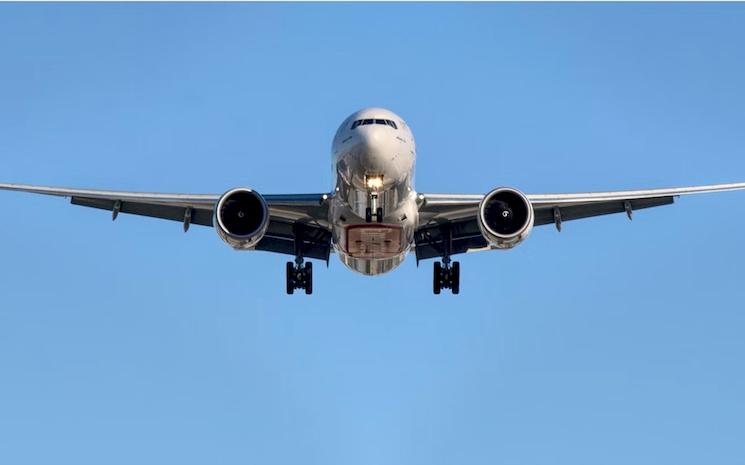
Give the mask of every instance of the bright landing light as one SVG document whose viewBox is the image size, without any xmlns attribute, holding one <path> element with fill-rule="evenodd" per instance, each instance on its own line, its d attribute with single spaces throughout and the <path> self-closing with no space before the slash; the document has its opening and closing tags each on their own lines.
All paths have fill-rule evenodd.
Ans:
<svg viewBox="0 0 745 465">
<path fill-rule="evenodd" d="M 378 189 L 382 187 L 383 185 L 383 176 L 381 175 L 376 175 L 374 176 L 366 176 L 366 186 L 370 189 Z"/>
</svg>

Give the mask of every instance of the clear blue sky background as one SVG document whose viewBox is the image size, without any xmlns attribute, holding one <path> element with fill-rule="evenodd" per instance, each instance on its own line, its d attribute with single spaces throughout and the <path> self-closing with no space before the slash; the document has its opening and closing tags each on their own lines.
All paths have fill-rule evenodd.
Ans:
<svg viewBox="0 0 745 465">
<path fill-rule="evenodd" d="M 109 213 L 68 205 L 64 199 L 0 193 L 0 462 L 11 464 L 590 464 L 745 464 L 745 285 L 745 193 L 729 193 L 682 199 L 673 206 L 639 212 L 631 224 L 621 215 L 568 223 L 560 235 L 551 227 L 539 228 L 516 250 L 462 256 L 462 296 L 431 295 L 431 261 L 417 268 L 412 258 L 392 273 L 373 279 L 351 273 L 333 257 L 329 269 L 317 262 L 314 296 L 284 295 L 284 256 L 232 252 L 210 228 L 195 227 L 185 235 L 180 224 L 124 215 L 112 224 Z M 386 106 L 408 119 L 418 139 L 417 189 L 422 192 L 482 193 L 497 185 L 511 185 L 530 193 L 659 187 L 745 180 L 745 5 L 343 4 L 311 5 L 48 5 L 0 5 L 0 180 L 8 182 L 172 192 L 216 193 L 247 185 L 267 194 L 331 189 L 330 140 L 342 118 L 362 106 Z"/>
</svg>

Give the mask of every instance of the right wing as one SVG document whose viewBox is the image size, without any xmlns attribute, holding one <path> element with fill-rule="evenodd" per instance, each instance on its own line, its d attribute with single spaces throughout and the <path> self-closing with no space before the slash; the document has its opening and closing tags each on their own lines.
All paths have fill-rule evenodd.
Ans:
<svg viewBox="0 0 745 465">
<path fill-rule="evenodd" d="M 648 208 L 672 204 L 676 196 L 739 190 L 745 190 L 745 183 L 722 184 L 675 188 L 582 193 L 554 194 L 534 194 L 526 196 L 534 208 L 535 218 L 534 226 L 553 224 L 560 228 L 561 222 L 609 214 L 626 212 L 630 219 L 633 211 Z M 419 194 L 421 225 L 415 235 L 417 260 L 443 256 L 446 246 L 445 241 L 451 241 L 451 254 L 487 249 L 488 244 L 480 232 L 477 216 L 479 205 L 484 195 Z"/>
<path fill-rule="evenodd" d="M 219 194 L 177 194 L 64 188 L 17 184 L 0 184 L 0 189 L 71 198 L 71 204 L 112 211 L 112 218 L 116 219 L 119 213 L 126 213 L 183 222 L 185 232 L 191 224 L 213 226 L 213 209 L 220 196 Z M 264 238 L 257 244 L 256 249 L 267 251 L 295 255 L 296 241 L 301 241 L 304 257 L 328 260 L 331 249 L 331 234 L 328 222 L 328 194 L 283 194 L 263 196 L 269 208 L 270 222 Z"/>
</svg>

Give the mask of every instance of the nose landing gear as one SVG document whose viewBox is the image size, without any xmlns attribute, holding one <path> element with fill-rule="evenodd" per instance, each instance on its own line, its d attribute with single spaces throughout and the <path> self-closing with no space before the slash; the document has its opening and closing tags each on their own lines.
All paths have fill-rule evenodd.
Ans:
<svg viewBox="0 0 745 465">
<path fill-rule="evenodd" d="M 376 208 L 376 210 L 374 214 L 373 214 L 372 210 L 370 207 L 366 208 L 365 217 L 367 223 L 371 223 L 373 219 L 374 216 L 379 224 L 383 222 L 383 209 L 380 207 Z"/>
<path fill-rule="evenodd" d="M 441 289 L 451 289 L 452 294 L 459 294 L 460 286 L 460 264 L 457 260 L 451 264 L 449 258 L 446 257 L 442 262 L 434 262 L 433 285 L 433 290 L 434 294 L 440 294 Z"/>
<path fill-rule="evenodd" d="M 365 211 L 365 219 L 367 223 L 371 223 L 374 216 L 378 223 L 383 223 L 383 208 L 379 204 L 378 193 L 373 192 L 369 194 L 369 200 L 368 198 L 369 205 Z"/>
</svg>

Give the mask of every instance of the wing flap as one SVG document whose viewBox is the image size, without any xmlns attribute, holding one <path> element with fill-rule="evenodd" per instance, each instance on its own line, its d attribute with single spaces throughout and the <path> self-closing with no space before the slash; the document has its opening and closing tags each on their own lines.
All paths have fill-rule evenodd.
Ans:
<svg viewBox="0 0 745 465">
<path fill-rule="evenodd" d="M 305 223 L 291 222 L 280 219 L 272 218 L 265 236 L 256 246 L 256 250 L 268 251 L 290 255 L 295 255 L 299 249 L 303 256 L 309 258 L 314 258 L 328 261 L 331 251 L 331 233 L 326 229 L 317 225 Z"/>
<path fill-rule="evenodd" d="M 464 253 L 470 250 L 481 249 L 489 246 L 481 233 L 476 218 L 459 220 L 426 225 L 418 229 L 415 234 L 415 253 L 417 261 L 432 258 L 444 256 L 449 251 L 449 255 Z"/>
<path fill-rule="evenodd" d="M 73 196 L 70 201 L 74 205 L 96 208 L 110 211 L 114 211 L 115 205 L 119 205 L 118 212 L 184 222 L 187 214 L 187 210 L 191 208 L 191 213 L 190 224 L 197 224 L 205 226 L 212 226 L 212 209 L 184 207 L 176 205 L 169 205 L 153 203 L 145 203 L 126 200 L 125 201 L 99 198 L 95 198 L 77 197 Z"/>
<path fill-rule="evenodd" d="M 300 224 L 270 215 L 270 221 L 265 237 L 255 246 L 256 250 L 292 255 L 296 253 L 295 239 L 299 233 L 300 245 L 304 257 L 320 259 L 328 261 L 331 249 L 331 233 L 323 227 L 307 223 Z M 113 211 L 117 202 L 119 203 L 118 212 L 184 222 L 188 207 L 166 205 L 81 197 L 72 197 L 71 204 Z M 192 208 L 190 224 L 196 224 L 213 227 L 212 209 Z"/>
<path fill-rule="evenodd" d="M 534 210 L 535 214 L 535 226 L 555 223 L 554 214 L 554 207 L 559 209 L 561 221 L 568 221 L 617 213 L 622 213 L 626 211 L 625 200 L 614 200 L 610 201 L 603 201 L 572 205 L 560 206 L 555 206 L 551 205 L 545 206 L 536 205 Z M 656 198 L 647 198 L 632 200 L 628 200 L 631 207 L 632 211 L 637 210 L 672 204 L 674 201 L 674 197 L 660 197 Z"/>
</svg>

